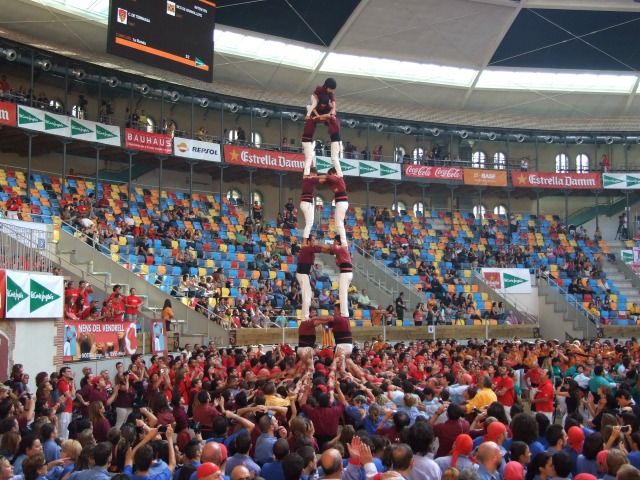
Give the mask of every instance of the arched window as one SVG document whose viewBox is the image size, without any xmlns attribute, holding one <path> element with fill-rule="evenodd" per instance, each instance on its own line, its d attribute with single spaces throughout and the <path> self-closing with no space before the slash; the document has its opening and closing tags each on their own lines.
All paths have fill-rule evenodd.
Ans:
<svg viewBox="0 0 640 480">
<path fill-rule="evenodd" d="M 507 213 L 507 211 L 506 206 L 502 205 L 496 205 L 493 210 L 493 213 L 499 215 L 506 215 Z"/>
<path fill-rule="evenodd" d="M 58 99 L 53 99 L 49 101 L 49 110 L 55 113 L 59 113 L 64 114 L 64 106 L 62 102 Z"/>
<path fill-rule="evenodd" d="M 148 115 L 146 116 L 147 120 L 147 132 L 152 133 L 154 133 L 156 130 L 156 122 L 154 118 Z"/>
<path fill-rule="evenodd" d="M 424 152 L 423 148 L 419 147 L 418 147 L 413 150 L 413 154 L 412 159 L 414 164 L 418 164 L 422 163 L 424 156 Z"/>
<path fill-rule="evenodd" d="M 413 205 L 413 212 L 414 212 L 416 216 L 423 216 L 424 214 L 424 206 L 422 202 L 418 202 Z"/>
<path fill-rule="evenodd" d="M 252 143 L 253 143 L 255 147 L 261 147 L 261 146 L 263 142 L 263 137 L 261 133 L 257 132 L 253 132 L 251 135 L 252 139 Z"/>
<path fill-rule="evenodd" d="M 564 173 L 568 171 L 569 169 L 569 159 L 567 155 L 563 154 L 558 154 L 555 158 L 556 173 Z"/>
<path fill-rule="evenodd" d="M 472 154 L 472 164 L 473 168 L 484 168 L 486 160 L 486 155 L 485 153 L 481 151 L 477 151 Z"/>
<path fill-rule="evenodd" d="M 253 193 L 252 204 L 256 202 L 257 200 L 258 204 L 258 205 L 262 206 L 263 204 L 263 194 L 259 191 L 254 191 Z"/>
<path fill-rule="evenodd" d="M 486 207 L 483 205 L 478 205 L 474 206 L 472 211 L 476 219 L 483 219 L 486 212 Z"/>
<path fill-rule="evenodd" d="M 493 159 L 494 165 L 494 169 L 501 169 L 501 170 L 506 168 L 506 157 L 504 153 L 500 152 L 496 152 L 494 155 Z"/>
<path fill-rule="evenodd" d="M 83 119 L 85 118 L 85 110 L 77 105 L 74 105 L 71 110 L 72 116 L 76 118 Z"/>
<path fill-rule="evenodd" d="M 590 165 L 590 161 L 589 156 L 583 153 L 576 156 L 576 172 L 579 173 L 588 173 L 589 171 Z"/>
<path fill-rule="evenodd" d="M 242 201 L 242 193 L 237 189 L 233 188 L 227 192 L 227 197 L 231 202 L 232 203 L 236 204 L 239 202 L 237 201 Z"/>
<path fill-rule="evenodd" d="M 392 205 L 392 210 L 393 212 L 397 212 L 399 213 L 403 211 L 406 212 L 407 210 L 407 206 L 405 202 L 399 200 L 397 204 L 397 209 L 395 204 Z"/>
<path fill-rule="evenodd" d="M 395 152 L 395 162 L 398 163 L 402 163 L 406 152 L 405 148 L 400 146 L 401 147 L 396 147 Z"/>
</svg>

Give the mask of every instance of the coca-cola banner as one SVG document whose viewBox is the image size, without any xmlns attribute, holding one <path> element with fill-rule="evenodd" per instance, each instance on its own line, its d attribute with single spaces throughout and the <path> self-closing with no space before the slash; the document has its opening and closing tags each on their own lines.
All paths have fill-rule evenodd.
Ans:
<svg viewBox="0 0 640 480">
<path fill-rule="evenodd" d="M 507 185 L 507 176 L 505 170 L 474 169 L 469 169 L 465 168 L 463 173 L 464 177 L 464 182 L 466 185 L 489 186 L 493 186 L 502 187 Z"/>
<path fill-rule="evenodd" d="M 129 149 L 145 151 L 158 154 L 169 155 L 173 154 L 172 143 L 172 136 L 152 133 L 134 129 L 128 128 L 125 131 L 125 147 Z"/>
<path fill-rule="evenodd" d="M 511 173 L 513 186 L 518 187 L 530 187 L 556 189 L 592 189 L 601 187 L 601 178 L 599 174 L 595 173 L 564 173 L 542 172 L 520 172 L 514 171 Z"/>
<path fill-rule="evenodd" d="M 224 159 L 226 163 L 242 165 L 249 167 L 302 172 L 304 165 L 304 155 L 300 154 L 260 150 L 230 145 L 224 145 Z"/>
<path fill-rule="evenodd" d="M 404 166 L 404 172 L 405 176 L 414 178 L 433 179 L 440 180 L 459 181 L 463 181 L 463 169 L 457 167 L 435 166 L 412 165 L 408 164 Z"/>
</svg>

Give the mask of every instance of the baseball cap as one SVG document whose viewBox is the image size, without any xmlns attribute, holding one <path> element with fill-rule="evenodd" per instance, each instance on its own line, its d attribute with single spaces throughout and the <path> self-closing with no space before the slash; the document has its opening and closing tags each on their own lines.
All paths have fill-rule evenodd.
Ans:
<svg viewBox="0 0 640 480">
<path fill-rule="evenodd" d="M 96 376 L 92 378 L 91 383 L 94 386 L 101 380 L 104 378 L 101 376 Z"/>
<path fill-rule="evenodd" d="M 210 462 L 202 464 L 196 471 L 196 478 L 199 480 L 214 474 L 220 471 L 220 468 L 216 465 Z"/>
</svg>

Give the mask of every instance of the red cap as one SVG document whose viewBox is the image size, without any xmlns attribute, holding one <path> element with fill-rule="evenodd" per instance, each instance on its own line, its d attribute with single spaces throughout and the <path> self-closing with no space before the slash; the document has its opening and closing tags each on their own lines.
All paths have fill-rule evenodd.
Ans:
<svg viewBox="0 0 640 480">
<path fill-rule="evenodd" d="M 325 386 L 326 385 L 320 384 L 316 387 L 319 389 L 323 392 L 326 393 L 327 391 L 327 387 Z"/>
<path fill-rule="evenodd" d="M 375 366 L 379 365 L 381 363 L 381 359 L 377 357 L 378 358 L 374 358 L 372 362 L 372 365 Z"/>
<path fill-rule="evenodd" d="M 607 454 L 608 454 L 607 450 L 601 450 L 597 455 L 597 461 L 601 463 L 602 464 L 606 464 L 607 460 Z"/>
<path fill-rule="evenodd" d="M 220 468 L 216 465 L 210 462 L 202 464 L 197 470 L 196 474 L 196 478 L 199 480 L 214 474 L 220 471 Z"/>
<path fill-rule="evenodd" d="M 94 386 L 96 386 L 98 382 L 102 379 L 102 376 L 98 375 L 97 375 L 92 378 L 91 383 Z"/>
<path fill-rule="evenodd" d="M 259 377 L 270 378 L 271 376 L 271 374 L 269 370 L 265 368 L 261 368 L 263 369 L 260 369 L 257 376 Z"/>
</svg>

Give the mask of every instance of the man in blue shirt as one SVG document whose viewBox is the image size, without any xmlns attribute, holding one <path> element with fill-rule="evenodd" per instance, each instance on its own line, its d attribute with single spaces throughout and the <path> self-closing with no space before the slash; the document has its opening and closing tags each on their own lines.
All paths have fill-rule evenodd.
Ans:
<svg viewBox="0 0 640 480">
<path fill-rule="evenodd" d="M 271 412 L 269 412 L 261 417 L 258 423 L 261 433 L 256 441 L 254 457 L 257 463 L 261 465 L 272 461 L 273 447 L 278 439 L 277 435 L 285 439 L 287 435 L 286 429 L 278 426 L 278 422 Z"/>
<path fill-rule="evenodd" d="M 176 468 L 173 476 L 173 480 L 178 480 L 180 474 L 181 468 L 187 465 L 191 465 L 197 469 L 201 464 L 200 460 L 202 452 L 202 445 L 200 440 L 196 439 L 192 439 L 184 448 L 184 453 L 185 459 L 183 463 L 182 467 Z"/>
<path fill-rule="evenodd" d="M 228 449 L 231 442 L 235 440 L 237 436 L 244 432 L 251 433 L 255 427 L 254 423 L 240 416 L 229 410 L 227 410 L 224 416 L 220 415 L 216 416 L 212 424 L 213 430 L 213 437 L 207 440 L 207 443 L 216 441 L 215 442 L 223 444 Z M 228 426 L 227 419 L 237 421 L 243 428 L 232 434 L 228 435 Z"/>
<path fill-rule="evenodd" d="M 476 458 L 479 466 L 477 471 L 480 477 L 480 480 L 502 480 L 501 476 L 498 469 L 502 463 L 502 457 L 500 447 L 494 442 L 485 442 L 478 447 Z"/>
<path fill-rule="evenodd" d="M 60 459 L 61 449 L 55 441 L 57 434 L 57 427 L 52 423 L 46 423 L 41 426 L 40 433 L 43 440 L 42 446 L 46 462 L 49 463 L 54 461 Z"/>
<path fill-rule="evenodd" d="M 95 462 L 95 466 L 91 469 L 74 472 L 70 475 L 69 480 L 109 480 L 110 476 L 107 470 L 112 458 L 112 445 L 108 442 L 103 442 L 96 445 L 94 449 L 93 458 Z"/>
<path fill-rule="evenodd" d="M 158 428 L 150 428 L 144 439 L 133 449 L 126 453 L 123 473 L 127 475 L 134 480 L 148 480 L 150 477 L 150 471 L 154 457 L 154 453 L 152 447 L 146 444 L 155 438 L 158 433 Z M 175 452 L 173 444 L 173 428 L 169 424 L 166 431 L 166 437 L 168 445 L 169 461 L 165 470 L 156 473 L 153 478 L 156 480 L 171 480 L 176 464 Z M 94 477 L 79 479 L 82 480 L 94 480 Z M 136 467 L 136 474 L 133 473 L 133 467 L 134 463 Z"/>
<path fill-rule="evenodd" d="M 230 475 L 232 471 L 236 466 L 243 465 L 250 471 L 252 477 L 256 477 L 260 476 L 261 468 L 248 454 L 251 447 L 251 436 L 246 432 L 237 436 L 235 444 L 237 453 L 228 459 L 225 470 L 226 475 Z"/>
<path fill-rule="evenodd" d="M 274 461 L 263 465 L 261 472 L 261 477 L 265 480 L 280 480 L 284 477 L 282 460 L 289 454 L 289 446 L 288 441 L 284 438 L 280 438 L 275 443 L 273 447 L 273 455 Z"/>
</svg>

